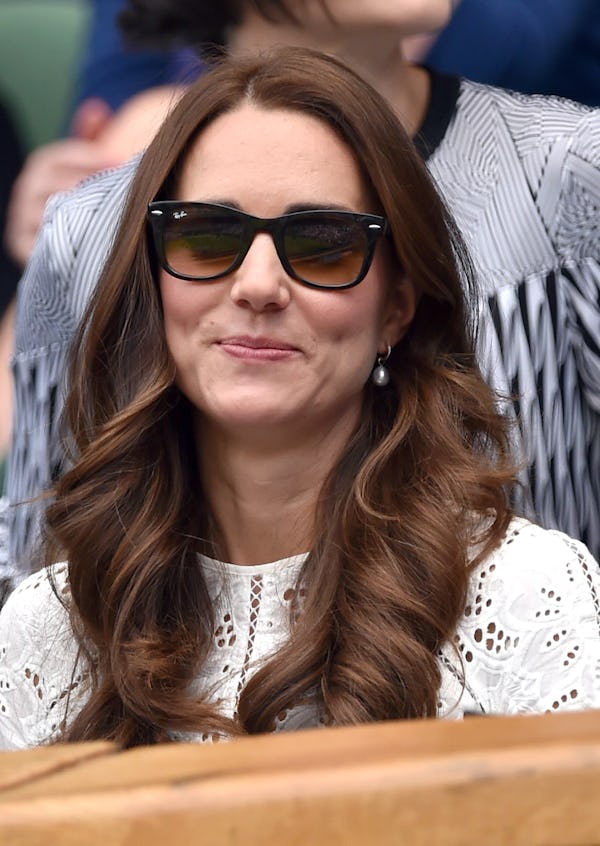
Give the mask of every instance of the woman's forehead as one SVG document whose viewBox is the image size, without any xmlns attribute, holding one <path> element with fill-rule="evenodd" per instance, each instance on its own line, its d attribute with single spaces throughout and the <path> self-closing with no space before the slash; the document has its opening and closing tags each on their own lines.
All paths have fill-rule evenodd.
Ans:
<svg viewBox="0 0 600 846">
<path fill-rule="evenodd" d="M 245 103 L 236 109 L 219 116 L 198 135 L 183 164 L 177 190 L 177 199 L 215 201 L 234 200 L 243 207 L 251 200 L 254 214 L 261 214 L 254 206 L 256 197 L 262 193 L 266 202 L 285 206 L 293 202 L 312 202 L 321 205 L 326 201 L 339 206 L 366 211 L 368 191 L 354 152 L 326 122 L 309 114 L 289 109 L 266 109 L 250 103 Z"/>
</svg>

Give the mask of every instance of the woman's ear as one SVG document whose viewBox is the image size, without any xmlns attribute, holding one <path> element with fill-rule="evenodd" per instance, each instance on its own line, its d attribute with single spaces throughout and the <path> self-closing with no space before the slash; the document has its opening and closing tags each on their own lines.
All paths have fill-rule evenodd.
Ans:
<svg viewBox="0 0 600 846">
<path fill-rule="evenodd" d="M 392 348 L 403 338 L 412 323 L 420 297 L 415 285 L 409 277 L 405 276 L 395 288 L 388 301 L 382 327 L 382 349 L 384 353 L 388 343 Z"/>
</svg>

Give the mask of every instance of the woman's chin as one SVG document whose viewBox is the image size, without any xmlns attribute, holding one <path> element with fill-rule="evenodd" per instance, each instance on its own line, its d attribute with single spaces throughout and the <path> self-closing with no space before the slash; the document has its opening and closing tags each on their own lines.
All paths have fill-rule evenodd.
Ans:
<svg viewBox="0 0 600 846">
<path fill-rule="evenodd" d="M 204 421 L 209 423 L 209 428 L 214 431 L 233 434 L 237 433 L 245 438 L 259 435 L 273 437 L 279 432 L 289 431 L 293 428 L 294 420 L 298 421 L 301 412 L 291 410 L 287 411 L 278 403 L 270 405 L 249 401 L 217 409 L 204 409 L 200 416 Z"/>
</svg>

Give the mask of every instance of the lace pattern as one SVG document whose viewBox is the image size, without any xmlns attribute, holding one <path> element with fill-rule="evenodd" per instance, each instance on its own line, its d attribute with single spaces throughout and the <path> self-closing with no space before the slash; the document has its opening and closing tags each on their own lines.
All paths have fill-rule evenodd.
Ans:
<svg viewBox="0 0 600 846">
<path fill-rule="evenodd" d="M 0 497 L 0 609 L 13 586 L 16 576 L 15 568 L 11 566 L 9 555 L 9 503 L 7 497 Z"/>
<path fill-rule="evenodd" d="M 467 604 L 453 641 L 440 652 L 441 682 L 438 711 L 440 717 L 461 718 L 465 712 L 515 714 L 600 706 L 600 570 L 583 545 L 558 532 L 546 531 L 523 520 L 514 520 L 502 545 L 473 572 Z M 73 714 L 87 695 L 85 667 L 78 658 L 69 620 L 59 596 L 68 597 L 67 566 L 55 565 L 52 576 L 58 595 L 52 589 L 47 570 L 29 577 L 13 592 L 0 616 L 0 749 L 32 746 L 56 737 L 68 705 Z M 212 651 L 194 689 L 207 695 L 228 715 L 235 716 L 240 693 L 251 675 L 289 639 L 292 601 L 305 555 L 254 567 L 241 567 L 200 557 L 215 610 L 216 624 Z M 276 729 L 290 730 L 323 722 L 316 701 L 280 714 Z M 200 733 L 184 739 L 202 742 L 212 739 Z"/>
</svg>

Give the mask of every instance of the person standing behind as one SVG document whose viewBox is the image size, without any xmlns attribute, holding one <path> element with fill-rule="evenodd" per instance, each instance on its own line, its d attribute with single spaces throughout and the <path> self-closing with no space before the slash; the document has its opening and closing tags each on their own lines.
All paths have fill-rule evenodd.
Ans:
<svg viewBox="0 0 600 846">
<path fill-rule="evenodd" d="M 405 60 L 400 38 L 441 28 L 449 16 L 448 0 L 421 0 L 415 4 L 336 0 L 303 4 L 300 23 L 285 2 L 212 3 L 202 0 L 132 0 L 124 28 L 147 39 L 202 45 L 207 31 L 226 37 L 232 54 L 279 44 L 310 44 L 340 55 L 387 98 L 413 138 L 471 247 L 483 289 L 481 355 L 484 372 L 499 391 L 516 396 L 521 421 L 522 447 L 532 501 L 521 501 L 522 510 L 544 523 L 585 540 L 594 553 L 600 552 L 600 325 L 599 313 L 600 241 L 597 218 L 600 201 L 600 114 L 577 104 L 515 94 L 430 72 Z M 11 453 L 10 497 L 13 504 L 32 496 L 51 483 L 65 466 L 65 450 L 58 433 L 67 354 L 72 337 L 100 273 L 136 167 L 135 162 L 91 180 L 84 188 L 51 203 L 44 229 L 20 291 L 15 368 L 18 407 L 22 423 Z M 31 567 L 30 544 L 36 540 L 36 509 L 28 505 L 11 509 L 11 561 L 22 575 Z M 54 320 L 44 319 L 50 301 Z"/>
</svg>

